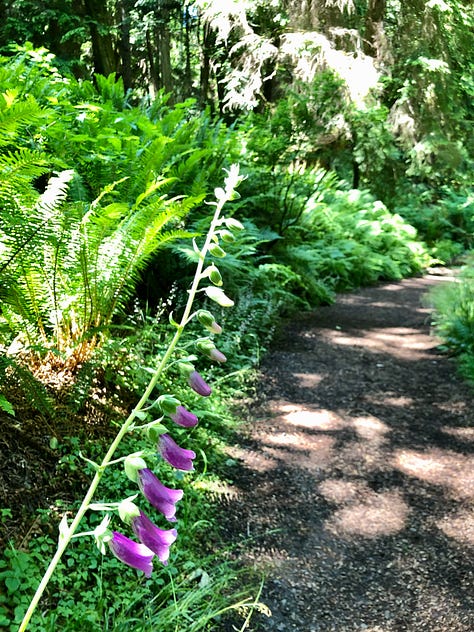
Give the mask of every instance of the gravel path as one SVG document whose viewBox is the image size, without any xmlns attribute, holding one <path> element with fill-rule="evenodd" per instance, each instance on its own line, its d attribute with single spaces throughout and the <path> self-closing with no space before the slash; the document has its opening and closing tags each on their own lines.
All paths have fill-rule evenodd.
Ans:
<svg viewBox="0 0 474 632">
<path fill-rule="evenodd" d="M 420 301 L 428 289 L 446 277 L 430 275 L 341 295 L 336 304 L 301 316 L 287 327 L 265 359 L 261 380 L 262 401 L 251 424 L 228 451 L 234 460 L 232 493 L 224 509 L 224 531 L 245 565 L 265 570 L 267 578 L 261 598 L 273 615 L 256 615 L 248 630 L 316 632 L 474 632 L 474 457 L 474 392 L 456 376 L 452 362 L 438 352 L 436 340 L 429 335 L 429 312 Z"/>
</svg>

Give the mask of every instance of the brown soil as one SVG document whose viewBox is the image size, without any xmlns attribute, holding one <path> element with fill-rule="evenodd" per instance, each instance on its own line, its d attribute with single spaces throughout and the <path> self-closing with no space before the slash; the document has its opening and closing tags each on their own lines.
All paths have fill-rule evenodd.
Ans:
<svg viewBox="0 0 474 632">
<path fill-rule="evenodd" d="M 230 542 L 239 542 L 238 555 L 246 565 L 267 571 L 261 600 L 271 609 L 271 616 L 257 615 L 248 629 L 291 632 L 353 632 L 465 632 L 474 630 L 474 575 L 473 558 L 474 532 L 474 426 L 473 422 L 474 392 L 460 379 L 451 360 L 440 353 L 437 340 L 430 335 L 429 312 L 420 301 L 427 290 L 447 277 L 431 275 L 341 295 L 335 304 L 303 315 L 289 324 L 265 359 L 261 379 L 262 405 L 255 411 L 253 424 L 240 435 L 237 444 L 228 450 L 236 463 L 233 470 L 233 493 L 225 506 L 224 527 Z"/>
</svg>

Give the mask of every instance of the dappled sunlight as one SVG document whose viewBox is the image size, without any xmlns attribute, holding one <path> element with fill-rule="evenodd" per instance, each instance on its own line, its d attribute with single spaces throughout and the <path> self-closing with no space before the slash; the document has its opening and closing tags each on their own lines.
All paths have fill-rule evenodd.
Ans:
<svg viewBox="0 0 474 632">
<path fill-rule="evenodd" d="M 304 428 L 322 431 L 335 431 L 347 426 L 347 423 L 339 416 L 333 412 L 328 410 L 310 410 L 303 408 L 297 410 L 293 410 L 283 416 L 284 421 L 294 426 L 299 426 Z"/>
<path fill-rule="evenodd" d="M 355 501 L 359 499 L 365 494 L 371 491 L 370 490 L 366 482 L 361 480 L 326 479 L 318 485 L 318 491 L 327 501 L 336 504 L 342 504 Z"/>
<path fill-rule="evenodd" d="M 412 397 L 387 395 L 388 394 L 380 392 L 382 393 L 375 393 L 374 395 L 370 395 L 366 394 L 364 399 L 369 403 L 374 403 L 378 405 L 403 408 L 406 407 L 410 407 L 414 405 L 414 401 Z"/>
<path fill-rule="evenodd" d="M 321 67 L 327 66 L 337 73 L 345 82 L 352 101 L 360 107 L 364 107 L 365 100 L 371 89 L 375 87 L 379 78 L 379 73 L 372 57 L 365 55 L 361 47 L 361 40 L 353 30 L 339 28 L 335 35 L 353 38 L 352 45 L 357 54 L 337 49 L 327 36 L 319 32 L 294 32 L 286 33 L 281 39 L 281 53 L 292 58 L 296 64 L 294 70 L 295 76 L 304 81 L 312 81 Z"/>
<path fill-rule="evenodd" d="M 371 303 L 371 308 L 380 308 L 384 309 L 391 308 L 396 308 L 400 305 L 395 301 L 376 301 Z M 416 308 L 411 307 L 411 309 L 414 313 L 421 314 L 425 314 L 430 315 L 431 309 L 420 306 Z"/>
<path fill-rule="evenodd" d="M 332 462 L 336 440 L 334 437 L 326 435 L 312 435 L 302 434 L 286 435 L 286 433 L 280 433 L 276 435 L 269 434 L 262 438 L 262 446 L 264 455 L 273 459 L 275 465 L 284 463 L 286 467 L 296 467 L 307 471 L 314 470 L 318 470 L 326 467 Z"/>
<path fill-rule="evenodd" d="M 442 426 L 441 431 L 447 434 L 463 441 L 470 442 L 474 442 L 474 427 L 458 427 Z"/>
<path fill-rule="evenodd" d="M 436 522 L 436 525 L 444 534 L 462 544 L 474 546 L 474 509 L 466 510 L 457 512 L 454 516 L 446 516 Z"/>
<path fill-rule="evenodd" d="M 361 438 L 376 444 L 380 444 L 386 441 L 385 435 L 390 432 L 391 429 L 384 423 L 374 416 L 368 415 L 370 416 L 358 417 L 353 419 L 352 424 L 357 435 Z"/>
<path fill-rule="evenodd" d="M 474 457 L 460 454 L 450 451 L 434 448 L 425 452 L 421 452 L 410 450 L 399 450 L 394 453 L 393 460 L 393 466 L 409 476 L 415 477 L 430 484 L 442 486 L 451 495 L 458 498 L 474 498 Z"/>
<path fill-rule="evenodd" d="M 364 496 L 355 502 L 350 501 L 344 507 L 337 509 L 334 513 L 325 523 L 326 529 L 338 536 L 360 536 L 366 538 L 374 538 L 396 534 L 405 528 L 410 509 L 398 491 L 391 491 L 376 493 L 370 490 L 356 490 L 355 494 L 357 498 Z"/>
<path fill-rule="evenodd" d="M 338 330 L 326 330 L 325 336 L 331 343 L 344 346 L 357 347 L 362 347 L 367 350 L 372 350 L 381 351 L 397 358 L 402 358 L 413 359 L 416 353 L 418 358 L 425 357 L 430 357 L 426 352 L 435 348 L 439 345 L 434 338 L 429 336 L 421 336 L 418 330 L 406 327 L 398 327 L 394 328 L 379 328 L 364 332 L 358 332 L 354 335 Z"/>
<path fill-rule="evenodd" d="M 287 445 L 304 447 L 304 440 L 302 443 L 302 438 L 300 435 L 284 433 L 276 433 L 269 436 L 267 440 L 271 444 L 285 446 Z"/>
<path fill-rule="evenodd" d="M 235 446 L 226 446 L 225 451 L 228 456 L 243 463 L 247 467 L 253 471 L 261 473 L 267 472 L 272 470 L 278 465 L 274 458 L 259 451 L 254 451 Z"/>
<path fill-rule="evenodd" d="M 313 388 L 318 386 L 320 382 L 324 379 L 324 375 L 313 373 L 294 373 L 293 375 L 297 378 L 300 386 L 304 388 Z"/>
</svg>

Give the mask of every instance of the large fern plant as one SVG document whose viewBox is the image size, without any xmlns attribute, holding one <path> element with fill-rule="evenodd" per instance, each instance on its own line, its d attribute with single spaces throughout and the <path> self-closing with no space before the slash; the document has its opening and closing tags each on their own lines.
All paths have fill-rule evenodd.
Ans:
<svg viewBox="0 0 474 632">
<path fill-rule="evenodd" d="M 40 118 L 48 119 L 51 114 L 32 97 L 21 100 L 16 93 L 4 94 L 0 97 L 0 261 L 0 342 L 12 349 L 50 349 L 70 362 L 77 362 L 94 347 L 100 335 L 129 298 L 144 267 L 153 253 L 178 237 L 187 236 L 182 220 L 192 207 L 203 200 L 203 195 L 171 197 L 167 195 L 175 180 L 158 175 L 150 148 L 137 155 L 135 165 L 137 175 L 124 176 L 117 181 L 106 185 L 92 201 L 88 200 L 88 187 L 74 169 L 62 169 L 51 176 L 44 191 L 40 193 L 34 185 L 60 163 L 38 149 L 28 140 L 37 136 Z"/>
<path fill-rule="evenodd" d="M 99 197 L 91 203 L 66 200 L 68 186 L 77 175 L 68 169 L 51 178 L 47 188 L 33 207 L 22 208 L 21 222 L 14 227 L 1 221 L 4 238 L 0 261 L 0 277 L 2 281 L 2 315 L 16 337 L 17 347 L 36 346 L 53 349 L 71 361 L 80 361 L 93 347 L 101 331 L 109 325 L 113 317 L 126 302 L 150 256 L 171 240 L 189 235 L 180 227 L 180 221 L 200 198 L 170 199 L 163 193 L 170 180 L 155 180 L 130 204 L 113 198 L 114 193 L 118 194 L 121 182 L 106 187 Z M 21 224 L 23 228 L 21 236 L 16 228 Z"/>
</svg>

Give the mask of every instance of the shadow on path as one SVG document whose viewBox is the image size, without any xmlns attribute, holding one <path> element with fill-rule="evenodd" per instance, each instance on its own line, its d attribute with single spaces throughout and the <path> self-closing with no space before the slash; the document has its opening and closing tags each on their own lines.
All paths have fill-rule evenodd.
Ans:
<svg viewBox="0 0 474 632">
<path fill-rule="evenodd" d="M 229 451 L 237 463 L 232 474 L 235 493 L 225 508 L 224 526 L 232 542 L 245 540 L 238 553 L 246 564 L 266 569 L 267 579 L 262 597 L 273 613 L 256 622 L 253 629 L 310 632 L 349 631 L 390 632 L 472 632 L 474 628 L 474 422 L 474 392 L 460 381 L 450 360 L 438 353 L 436 340 L 429 335 L 429 311 L 422 304 L 422 295 L 442 278 L 428 275 L 340 296 L 336 304 L 304 315 L 287 327 L 264 362 L 261 385 L 265 403 L 256 413 L 253 425 Z"/>
</svg>

